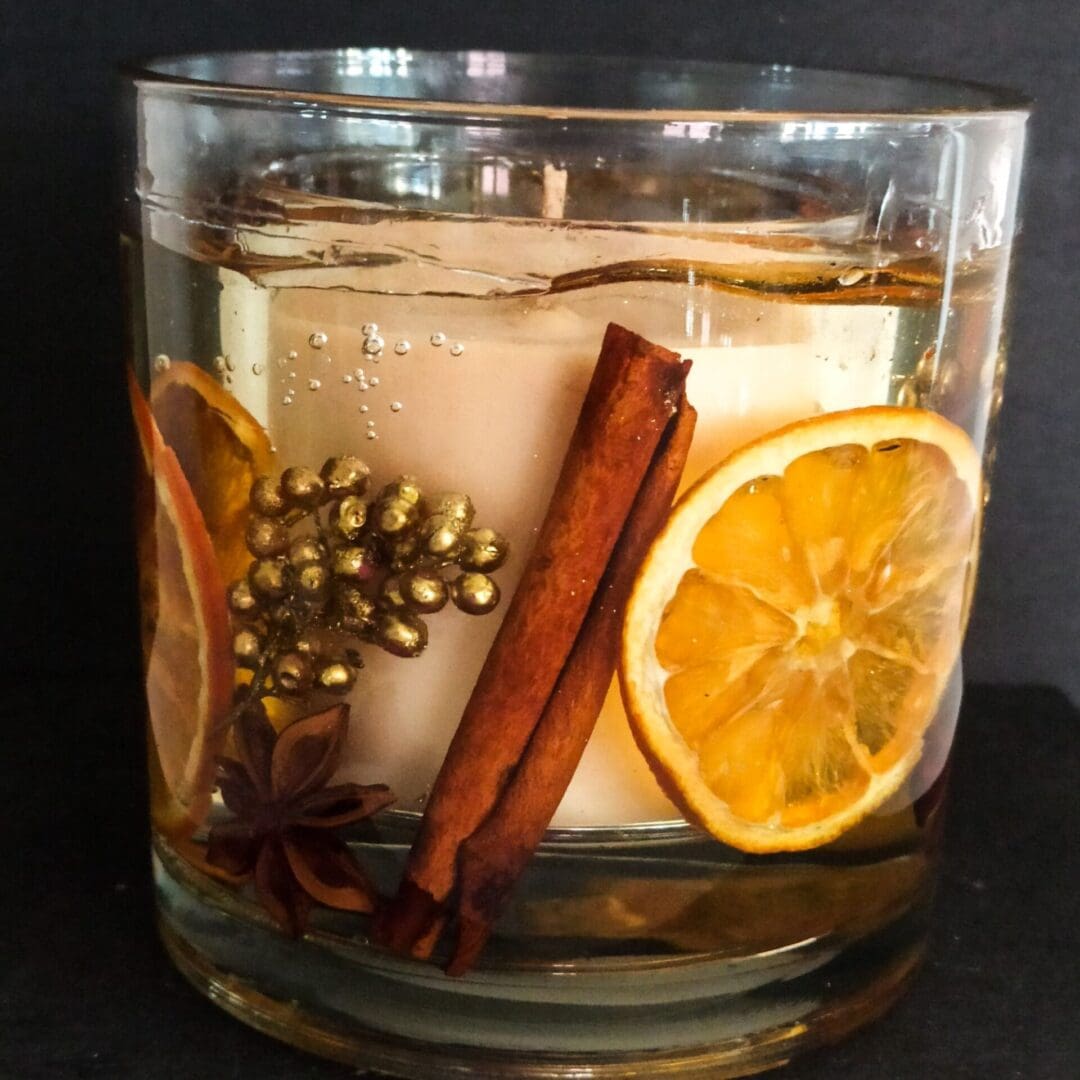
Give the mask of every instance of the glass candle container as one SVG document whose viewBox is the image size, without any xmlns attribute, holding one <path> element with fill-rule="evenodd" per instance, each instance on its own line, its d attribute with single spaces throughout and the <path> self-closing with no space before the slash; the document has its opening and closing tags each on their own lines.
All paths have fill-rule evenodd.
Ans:
<svg viewBox="0 0 1080 1080">
<path fill-rule="evenodd" d="M 779 1063 L 881 1014 L 908 984 L 925 948 L 967 622 L 1004 368 L 1001 330 L 1027 107 L 1004 92 L 954 83 L 749 66 L 364 48 L 164 58 L 129 71 L 124 247 L 131 316 L 129 386 L 137 436 L 136 501 L 157 897 L 165 947 L 193 984 L 236 1016 L 299 1047 L 403 1077 L 738 1076 Z"/>
</svg>

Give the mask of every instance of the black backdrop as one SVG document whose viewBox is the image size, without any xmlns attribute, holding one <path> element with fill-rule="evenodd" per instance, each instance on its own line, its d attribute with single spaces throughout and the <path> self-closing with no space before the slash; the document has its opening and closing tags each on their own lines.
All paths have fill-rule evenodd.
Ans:
<svg viewBox="0 0 1080 1080">
<path fill-rule="evenodd" d="M 123 56 L 211 48 L 380 44 L 659 54 L 932 73 L 1012 84 L 1037 98 L 1015 284 L 1011 359 L 998 470 L 966 674 L 975 681 L 1054 683 L 1080 702 L 1077 454 L 1076 314 L 1080 292 L 1076 187 L 1080 134 L 1080 15 L 1075 0 L 760 0 L 504 0 L 490 4 L 421 0 L 185 0 L 0 0 L 0 289 L 8 301 L 0 398 L 0 506 L 4 507 L 0 611 L 7 629 L 0 695 L 0 827 L 7 919 L 0 937 L 0 1077 L 22 1080 L 95 1077 L 263 1076 L 270 1080 L 339 1074 L 255 1036 L 204 1006 L 168 968 L 151 934 L 144 783 L 137 722 L 134 595 L 127 495 L 129 431 L 118 367 L 120 328 L 113 214 L 113 65 Z M 1076 952 L 1077 714 L 1057 692 L 999 687 L 974 687 L 967 700 L 954 772 L 949 854 L 934 948 L 918 989 L 886 1024 L 797 1072 L 806 1078 L 1010 1077 L 1059 1080 L 1078 1073 Z"/>
<path fill-rule="evenodd" d="M 117 369 L 120 318 L 114 259 L 114 64 L 123 57 L 173 51 L 274 46 L 392 44 L 689 56 L 930 73 L 1003 83 L 1025 91 L 1037 100 L 1016 263 L 1009 378 L 982 578 L 967 654 L 968 679 L 1056 684 L 1079 699 L 1080 584 L 1075 550 L 1080 524 L 1075 461 L 1080 400 L 1076 337 L 1080 272 L 1073 254 L 1080 243 L 1076 194 L 1080 131 L 1080 15 L 1074 0 L 917 0 L 887 5 L 875 0 L 765 0 L 759 3 L 698 0 L 508 0 L 495 4 L 389 0 L 273 0 L 244 4 L 229 0 L 32 0 L 1 0 L 0 30 L 7 51 L 0 69 L 0 122 L 3 126 L 4 293 L 14 297 L 2 341 L 6 366 L 0 398 L 8 560 L 0 585 L 12 628 L 6 658 L 9 668 L 29 674 L 121 673 L 135 669 L 134 621 L 127 497 L 128 430 Z"/>
</svg>

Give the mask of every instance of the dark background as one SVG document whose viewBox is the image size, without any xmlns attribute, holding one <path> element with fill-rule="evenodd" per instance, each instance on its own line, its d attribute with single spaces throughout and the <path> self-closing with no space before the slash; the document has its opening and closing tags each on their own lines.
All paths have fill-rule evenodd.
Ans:
<svg viewBox="0 0 1080 1080">
<path fill-rule="evenodd" d="M 504 0 L 497 2 L 274 0 L 141 0 L 0 0 L 1 290 L 9 298 L 0 399 L 0 497 L 5 510 L 0 599 L 8 631 L 0 724 L 8 739 L 0 760 L 1 838 L 14 845 L 15 934 L 0 940 L 0 1079 L 349 1076 L 291 1055 L 218 1016 L 183 987 L 152 944 L 147 883 L 128 482 L 129 429 L 120 376 L 121 318 L 115 252 L 115 63 L 129 56 L 207 49 L 351 44 L 652 54 L 938 74 L 1010 85 L 1036 98 L 1014 279 L 1010 367 L 979 595 L 966 655 L 968 680 L 1059 689 L 976 688 L 969 696 L 961 738 L 951 861 L 933 963 L 894 1020 L 797 1075 L 801 1077 L 1066 1077 L 1080 1074 L 1075 1024 L 1078 906 L 1069 883 L 1077 868 L 1076 701 L 1080 701 L 1080 577 L 1077 558 L 1080 392 L 1076 340 L 1080 285 L 1077 187 L 1080 156 L 1080 17 L 1075 0 L 872 0 L 762 0 Z"/>
</svg>

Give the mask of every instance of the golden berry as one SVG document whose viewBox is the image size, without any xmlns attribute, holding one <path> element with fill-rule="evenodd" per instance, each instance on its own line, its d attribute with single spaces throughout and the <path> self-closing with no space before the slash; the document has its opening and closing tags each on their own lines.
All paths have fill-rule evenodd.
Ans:
<svg viewBox="0 0 1080 1080">
<path fill-rule="evenodd" d="M 281 487 L 288 504 L 292 507 L 307 510 L 315 509 L 322 501 L 325 495 L 325 483 L 312 469 L 302 466 L 295 466 L 286 469 L 281 478 Z"/>
<path fill-rule="evenodd" d="M 427 518 L 423 523 L 420 531 L 422 548 L 426 554 L 440 561 L 452 561 L 461 543 L 462 526 L 452 518 L 442 513 Z"/>
<path fill-rule="evenodd" d="M 366 488 L 370 471 L 369 467 L 360 458 L 350 455 L 343 455 L 327 459 L 320 472 L 326 491 L 330 496 L 339 498 L 345 496 L 362 494 Z"/>
<path fill-rule="evenodd" d="M 410 530 L 416 523 L 419 515 L 415 504 L 399 496 L 379 500 L 375 508 L 375 527 L 383 536 L 395 538 Z"/>
<path fill-rule="evenodd" d="M 263 648 L 263 642 L 258 634 L 250 630 L 241 630 L 233 638 L 233 651 L 238 666 L 253 670 L 257 668 L 262 658 Z"/>
<path fill-rule="evenodd" d="M 290 576 L 286 559 L 279 557 L 269 557 L 259 559 L 251 564 L 248 575 L 248 583 L 255 596 L 264 601 L 276 601 L 285 597 L 290 591 Z"/>
<path fill-rule="evenodd" d="M 478 528 L 466 532 L 463 537 L 457 561 L 463 570 L 490 572 L 500 567 L 505 561 L 509 552 L 509 542 L 503 535 L 490 528 Z"/>
<path fill-rule="evenodd" d="M 340 578 L 361 581 L 371 578 L 375 572 L 376 564 L 373 551 L 368 547 L 363 545 L 347 545 L 335 549 L 332 558 L 333 574 Z"/>
<path fill-rule="evenodd" d="M 245 535 L 246 544 L 250 552 L 257 557 L 271 556 L 281 554 L 288 548 L 289 542 L 288 531 L 282 523 L 270 517 L 254 516 L 249 521 Z"/>
<path fill-rule="evenodd" d="M 379 590 L 380 598 L 384 606 L 396 609 L 407 607 L 406 601 L 402 593 L 400 579 L 396 576 L 388 576 L 382 583 Z"/>
<path fill-rule="evenodd" d="M 289 562 L 295 567 L 310 562 L 326 562 L 328 558 L 328 552 L 326 546 L 318 537 L 309 535 L 296 538 L 291 544 L 288 551 Z"/>
<path fill-rule="evenodd" d="M 358 588 L 351 586 L 339 586 L 335 591 L 335 604 L 341 628 L 350 633 L 358 635 L 366 633 L 372 627 L 376 609 L 375 603 Z"/>
<path fill-rule="evenodd" d="M 228 606 L 233 613 L 242 616 L 251 614 L 258 608 L 258 601 L 253 593 L 247 579 L 240 579 L 232 583 L 229 587 L 227 597 Z"/>
<path fill-rule="evenodd" d="M 347 540 L 358 540 L 366 523 L 368 509 L 367 505 L 359 495 L 348 495 L 332 507 L 329 518 L 331 527 L 340 536 Z"/>
<path fill-rule="evenodd" d="M 466 572 L 459 575 L 454 581 L 451 587 L 452 598 L 457 607 L 468 614 L 479 615 L 488 613 L 496 607 L 500 598 L 500 591 L 493 579 L 482 573 L 476 572 Z"/>
<path fill-rule="evenodd" d="M 313 670 L 309 659 L 299 652 L 292 651 L 279 655 L 273 664 L 273 676 L 275 687 L 284 694 L 289 696 L 301 694 L 310 689 L 313 681 Z"/>
<path fill-rule="evenodd" d="M 475 511 L 471 500 L 468 495 L 454 492 L 444 492 L 429 500 L 425 500 L 425 510 L 429 516 L 442 515 L 454 521 L 462 528 L 468 528 L 473 519 Z"/>
<path fill-rule="evenodd" d="M 389 568 L 396 573 L 409 569 L 414 565 L 420 552 L 420 544 L 416 534 L 411 532 L 396 539 L 388 545 Z"/>
<path fill-rule="evenodd" d="M 322 651 L 322 644 L 316 636 L 309 634 L 303 634 L 296 637 L 293 643 L 293 647 L 296 651 L 301 653 L 310 657 L 318 657 Z"/>
<path fill-rule="evenodd" d="M 350 691 L 356 681 L 356 671 L 344 662 L 331 662 L 320 667 L 316 673 L 316 680 L 320 688 L 328 692 L 338 694 L 345 694 Z"/>
<path fill-rule="evenodd" d="M 410 475 L 401 475 L 383 488 L 380 494 L 380 501 L 395 498 L 401 498 L 417 507 L 422 500 L 422 492 L 417 479 Z"/>
<path fill-rule="evenodd" d="M 268 517 L 276 517 L 284 514 L 288 507 L 287 502 L 277 479 L 269 476 L 259 476 L 252 485 L 249 497 L 250 504 L 256 512 Z"/>
<path fill-rule="evenodd" d="M 330 581 L 330 574 L 328 569 L 324 564 L 316 562 L 302 564 L 296 571 L 296 593 L 299 598 L 307 602 L 318 602 L 325 599 Z"/>
<path fill-rule="evenodd" d="M 446 605 L 449 597 L 449 590 L 446 583 L 439 574 L 431 570 L 420 569 L 410 572 L 401 577 L 398 588 L 405 604 L 417 611 L 426 614 L 438 612 Z"/>
<path fill-rule="evenodd" d="M 393 655 L 405 658 L 417 657 L 423 652 L 428 640 L 427 628 L 422 620 L 405 612 L 393 611 L 383 611 L 376 616 L 375 629 L 375 639 L 382 648 Z"/>
</svg>

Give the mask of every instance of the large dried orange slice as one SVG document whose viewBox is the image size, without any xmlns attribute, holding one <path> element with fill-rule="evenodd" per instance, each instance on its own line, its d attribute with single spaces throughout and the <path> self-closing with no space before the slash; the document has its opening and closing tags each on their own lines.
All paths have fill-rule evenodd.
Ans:
<svg viewBox="0 0 1080 1080">
<path fill-rule="evenodd" d="M 273 459 L 269 439 L 263 427 L 215 378 L 193 363 L 173 360 L 166 371 L 154 376 L 151 387 L 151 409 L 165 443 L 173 450 L 194 495 L 210 535 L 223 577 L 227 582 L 243 576 L 251 559 L 243 540 L 249 512 L 248 497 L 253 480 L 271 471 Z"/>
<path fill-rule="evenodd" d="M 979 456 L 964 432 L 932 412 L 910 408 L 874 407 L 824 415 L 786 427 L 736 451 L 683 495 L 643 564 L 626 612 L 621 659 L 621 686 L 636 738 L 666 791 L 687 815 L 730 846 L 754 852 L 808 849 L 832 840 L 884 802 L 899 787 L 920 757 L 923 738 L 959 652 L 975 570 L 981 479 Z"/>
<path fill-rule="evenodd" d="M 223 581 L 203 517 L 175 453 L 165 443 L 133 374 L 129 372 L 129 389 L 142 467 L 137 498 L 137 532 L 147 701 L 157 763 L 172 800 L 168 813 L 178 827 L 183 818 L 196 825 L 204 814 L 214 782 L 215 759 L 226 735 L 225 721 L 231 702 L 234 680 L 229 620 Z"/>
</svg>

